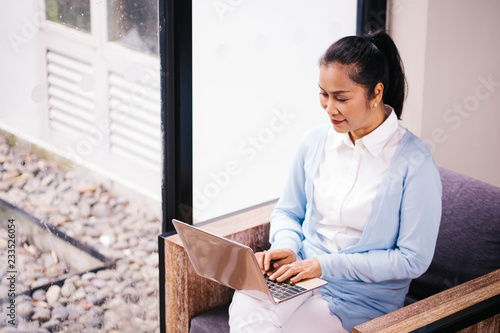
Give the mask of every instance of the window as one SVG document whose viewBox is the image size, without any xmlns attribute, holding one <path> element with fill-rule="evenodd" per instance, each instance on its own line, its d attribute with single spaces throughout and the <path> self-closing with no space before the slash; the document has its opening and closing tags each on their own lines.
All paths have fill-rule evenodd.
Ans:
<svg viewBox="0 0 500 333">
<path fill-rule="evenodd" d="M 160 87 L 160 63 L 158 55 L 158 0 L 61 1 L 57 0 L 44 0 L 46 21 L 41 31 L 42 37 L 41 57 L 44 61 L 41 76 L 45 77 L 47 88 L 47 104 L 40 103 L 41 113 L 46 117 L 40 125 L 47 127 L 40 130 L 40 137 L 66 152 L 71 160 L 105 170 L 114 180 L 138 191 L 154 203 L 156 211 L 161 214 L 161 140 L 160 117 L 161 108 Z"/>
<path fill-rule="evenodd" d="M 310 128 L 325 121 L 326 117 L 318 102 L 318 59 L 330 44 L 343 36 L 356 34 L 356 1 L 336 1 L 324 0 L 309 4 L 284 0 L 243 2 L 239 1 L 223 1 L 209 2 L 202 0 L 194 0 L 193 5 L 193 219 L 196 223 L 280 197 L 293 155 L 303 133 Z"/>
<path fill-rule="evenodd" d="M 157 1 L 151 0 L 140 1 L 132 0 L 109 0 L 107 10 L 108 41 L 113 41 L 144 53 L 156 55 L 158 52 L 158 5 Z"/>
<path fill-rule="evenodd" d="M 72 1 L 52 0 L 46 0 L 46 16 L 48 20 L 75 28 L 84 32 L 91 32 L 91 28 L 90 1 L 70 0 Z"/>
<path fill-rule="evenodd" d="M 108 0 L 94 1 L 85 0 L 69 1 L 38 0 L 11 3 L 2 19 L 2 33 L 7 37 L 0 42 L 5 65 L 0 84 L 5 92 L 0 113 L 1 187 L 2 199 L 36 217 L 36 223 L 32 225 L 0 207 L 3 214 L 0 230 L 7 236 L 4 222 L 15 219 L 16 245 L 16 305 L 31 308 L 42 300 L 28 291 L 27 287 L 46 289 L 49 296 L 55 289 L 57 304 L 47 300 L 45 305 L 46 319 L 19 315 L 13 323 L 3 323 L 23 331 L 37 330 L 41 326 L 51 330 L 82 331 L 87 330 L 156 331 L 158 327 L 158 280 L 156 235 L 160 232 L 161 200 L 161 121 L 160 72 L 158 52 L 158 4 L 139 0 L 134 3 L 148 8 L 147 18 L 132 12 L 129 16 L 135 27 L 135 43 L 125 43 L 123 38 L 108 40 L 108 30 Z M 56 313 L 52 310 L 63 304 L 69 310 L 81 302 L 87 303 L 76 318 L 70 318 L 54 327 Z M 83 277 L 89 281 L 103 273 L 108 275 L 104 279 L 115 284 L 124 281 L 124 290 L 118 293 L 104 281 L 90 289 L 74 281 Z M 95 273 L 86 271 L 102 268 L 101 263 L 95 264 L 94 259 L 108 265 L 108 259 L 119 260 L 113 268 Z M 135 267 L 128 267 L 129 258 L 136 258 Z M 2 280 L 0 298 L 7 298 Z M 130 28 L 121 30 L 123 36 L 130 35 Z M 6 169 L 11 171 L 7 185 Z M 147 30 L 140 27 L 141 23 L 147 24 Z M 82 250 L 90 252 L 90 256 L 82 254 Z M 0 246 L 0 253 L 7 248 Z"/>
</svg>

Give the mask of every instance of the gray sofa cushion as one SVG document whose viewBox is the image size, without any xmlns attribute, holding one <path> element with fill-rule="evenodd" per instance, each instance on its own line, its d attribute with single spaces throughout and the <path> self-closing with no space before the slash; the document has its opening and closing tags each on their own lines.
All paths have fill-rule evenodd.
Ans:
<svg viewBox="0 0 500 333">
<path fill-rule="evenodd" d="M 222 333 L 229 332 L 229 328 L 228 321 L 229 321 L 228 306 L 222 306 L 206 312 L 199 315 L 195 317 L 191 320 L 190 327 L 190 333 L 214 333 L 212 332 Z"/>
<path fill-rule="evenodd" d="M 411 283 L 409 295 L 416 299 L 422 299 L 500 268 L 500 188 L 491 185 L 447 169 L 439 168 L 443 186 L 443 209 L 440 229 L 436 246 L 435 254 L 431 265 L 425 274 Z"/>
</svg>

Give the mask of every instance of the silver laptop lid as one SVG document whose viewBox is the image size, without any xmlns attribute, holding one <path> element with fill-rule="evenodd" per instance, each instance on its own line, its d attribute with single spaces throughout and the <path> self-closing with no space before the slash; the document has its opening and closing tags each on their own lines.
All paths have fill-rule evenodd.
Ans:
<svg viewBox="0 0 500 333">
<path fill-rule="evenodd" d="M 197 274 L 254 297 L 261 299 L 274 301 L 271 295 L 253 252 L 249 247 L 232 241 L 176 220 L 172 220 L 173 224 L 179 235 L 191 262 Z"/>
</svg>

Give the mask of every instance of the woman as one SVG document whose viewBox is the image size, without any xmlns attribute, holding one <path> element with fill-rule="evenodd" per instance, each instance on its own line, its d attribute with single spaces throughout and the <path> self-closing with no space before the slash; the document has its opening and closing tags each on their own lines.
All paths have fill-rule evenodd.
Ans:
<svg viewBox="0 0 500 333">
<path fill-rule="evenodd" d="M 232 332 L 351 332 L 354 326 L 402 307 L 411 280 L 421 275 L 428 267 L 433 256 L 441 215 L 441 186 L 439 174 L 431 153 L 423 142 L 399 124 L 405 96 L 405 76 L 397 48 L 388 34 L 380 32 L 373 35 L 345 37 L 330 46 L 320 61 L 319 87 L 321 104 L 328 114 L 331 124 L 312 129 L 303 137 L 283 193 L 272 214 L 270 236 L 271 250 L 255 254 L 262 270 L 278 281 L 289 279 L 294 282 L 309 278 L 320 277 L 329 282 L 324 287 L 278 305 L 268 304 L 236 292 L 230 308 L 230 324 Z"/>
</svg>

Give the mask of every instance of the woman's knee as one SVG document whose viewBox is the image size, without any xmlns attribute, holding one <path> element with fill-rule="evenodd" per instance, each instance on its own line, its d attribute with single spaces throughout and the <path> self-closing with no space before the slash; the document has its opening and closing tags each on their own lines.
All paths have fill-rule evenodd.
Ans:
<svg viewBox="0 0 500 333">
<path fill-rule="evenodd" d="M 271 306 L 260 300 L 251 297 L 236 291 L 233 297 L 233 300 L 229 308 L 229 324 L 232 332 L 275 332 L 279 330 L 279 326 L 278 319 Z"/>
</svg>

